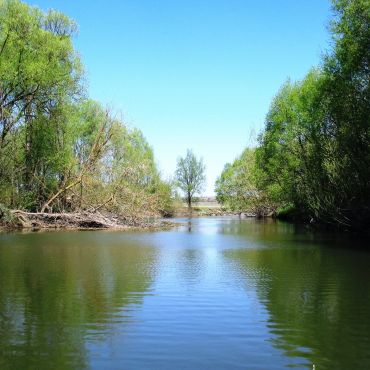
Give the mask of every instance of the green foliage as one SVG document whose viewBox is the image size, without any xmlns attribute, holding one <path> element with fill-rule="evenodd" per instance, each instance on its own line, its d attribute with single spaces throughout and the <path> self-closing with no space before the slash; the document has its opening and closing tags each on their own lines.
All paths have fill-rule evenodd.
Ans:
<svg viewBox="0 0 370 370">
<path fill-rule="evenodd" d="M 11 225 L 15 225 L 16 223 L 15 217 L 12 215 L 10 211 L 7 207 L 0 203 L 0 226 L 3 225 L 7 225 L 5 226 Z"/>
<path fill-rule="evenodd" d="M 266 195 L 264 190 L 258 189 L 257 184 L 261 173 L 256 165 L 256 149 L 246 148 L 240 156 L 236 158 L 232 164 L 226 164 L 224 169 L 220 176 L 216 181 L 215 188 L 216 198 L 219 203 L 233 211 L 242 212 L 248 212 L 253 213 L 260 217 L 270 214 L 274 209 L 274 205 L 271 203 L 271 199 L 267 199 Z"/>
<path fill-rule="evenodd" d="M 72 44 L 71 38 L 75 29 L 74 23 L 64 16 L 54 11 L 44 13 L 17 0 L 9 0 L 0 2 L 0 80 L 1 132 L 0 147 L 3 148 L 8 142 L 8 134 L 21 123 L 26 124 L 29 131 L 32 131 L 32 122 L 37 115 L 51 116 L 55 107 L 74 98 L 80 88 L 79 81 L 81 74 L 81 66 Z"/>
<path fill-rule="evenodd" d="M 370 116 L 370 4 L 368 0 L 337 0 L 332 2 L 335 16 L 331 24 L 334 44 L 332 51 L 325 56 L 321 68 L 311 70 L 303 80 L 298 82 L 287 81 L 274 98 L 266 118 L 265 128 L 259 139 L 259 144 L 255 154 L 254 184 L 259 191 L 266 195 L 266 199 L 277 208 L 286 210 L 280 214 L 293 213 L 313 222 L 324 223 L 347 229 L 368 229 L 370 221 Z M 246 207 L 244 201 L 234 189 L 239 188 L 237 179 L 242 179 L 249 176 L 250 172 L 249 168 L 243 169 L 237 160 L 233 165 L 226 167 L 217 184 L 220 201 L 227 201 L 234 209 Z M 228 194 L 223 188 L 230 189 Z"/>
<path fill-rule="evenodd" d="M 287 204 L 287 205 L 277 208 L 276 213 L 276 217 L 282 220 L 292 221 L 296 221 L 303 222 L 308 220 L 305 217 L 305 215 L 301 210 L 297 208 L 292 204 Z"/>
<path fill-rule="evenodd" d="M 167 214 L 172 213 L 172 186 L 161 179 L 155 164 L 153 152 L 151 148 L 141 132 L 136 129 L 131 130 L 126 127 L 119 120 L 113 119 L 110 130 L 109 139 L 106 144 L 104 151 L 91 172 L 84 175 L 84 195 L 81 201 L 83 205 L 97 208 L 106 201 L 106 208 L 132 221 L 140 217 L 149 217 L 158 213 Z"/>
<path fill-rule="evenodd" d="M 220 176 L 216 181 L 215 188 L 216 198 L 218 202 L 234 211 L 243 211 L 250 210 L 253 201 L 257 194 L 255 183 L 254 169 L 255 163 L 255 150 L 246 148 L 243 152 L 232 164 L 226 164 Z"/>
<path fill-rule="evenodd" d="M 326 56 L 321 71 L 311 71 L 304 80 L 295 84 L 287 83 L 275 98 L 267 118 L 266 128 L 261 137 L 258 152 L 258 163 L 264 174 L 260 186 L 283 205 L 291 203 L 314 221 L 332 224 L 347 228 L 358 228 L 367 227 L 370 216 L 370 194 L 368 190 L 370 185 L 370 105 L 369 84 L 370 74 L 370 5 L 368 1 L 351 1 L 336 1 L 332 4 L 337 15 L 331 25 L 335 44 L 332 53 Z"/>
<path fill-rule="evenodd" d="M 66 124 L 70 106 L 81 89 L 79 82 L 81 75 L 81 65 L 72 45 L 71 38 L 75 30 L 75 23 L 56 11 L 44 13 L 19 1 L 9 0 L 0 3 L 0 157 L 1 188 L 4 192 L 3 202 L 12 206 L 22 206 L 33 211 L 46 195 L 45 189 L 57 187 L 58 177 L 69 157 L 64 141 L 67 130 Z"/>
<path fill-rule="evenodd" d="M 325 151 L 325 136 L 320 128 L 323 117 L 320 94 L 320 87 L 322 83 L 322 74 L 318 71 L 312 70 L 303 81 L 294 84 L 287 82 L 282 88 L 274 99 L 267 117 L 266 129 L 260 137 L 260 145 L 256 152 L 257 163 L 259 170 L 258 187 L 265 190 L 271 200 L 282 205 L 292 203 L 301 206 L 310 202 L 315 202 L 319 192 L 323 190 L 321 186 L 322 182 L 326 180 L 322 160 L 328 155 Z"/>
<path fill-rule="evenodd" d="M 195 194 L 200 193 L 203 189 L 205 182 L 205 167 L 203 163 L 202 159 L 197 159 L 192 150 L 188 149 L 185 157 L 183 159 L 182 157 L 178 158 L 176 172 L 176 178 L 178 187 L 184 192 L 187 201 L 188 207 L 191 207 L 192 201 Z"/>
<path fill-rule="evenodd" d="M 16 0 L 2 0 L 0 4 L 0 201 L 8 207 L 36 211 L 68 211 L 80 208 L 113 211 L 131 219 L 141 215 L 150 215 L 169 212 L 172 206 L 172 187 L 161 179 L 156 167 L 152 150 L 139 130 L 130 130 L 108 110 L 103 108 L 100 104 L 84 97 L 82 66 L 71 41 L 77 29 L 76 24 L 62 13 L 52 10 L 47 13 Z"/>
</svg>

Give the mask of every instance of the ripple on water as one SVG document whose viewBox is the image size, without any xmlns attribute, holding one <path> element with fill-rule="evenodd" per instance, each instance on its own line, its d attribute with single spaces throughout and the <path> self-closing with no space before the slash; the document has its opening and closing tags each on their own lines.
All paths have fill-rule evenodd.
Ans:
<svg viewBox="0 0 370 370">
<path fill-rule="evenodd" d="M 115 232 L 57 233 L 0 236 L 0 369 L 163 369 L 280 369 L 286 367 L 309 369 L 315 364 L 317 369 L 370 369 L 370 257 L 368 253 L 351 249 L 336 248 L 338 241 L 328 236 L 314 235 L 288 224 L 221 218 L 191 220 L 183 227 L 166 232 L 126 233 Z"/>
</svg>

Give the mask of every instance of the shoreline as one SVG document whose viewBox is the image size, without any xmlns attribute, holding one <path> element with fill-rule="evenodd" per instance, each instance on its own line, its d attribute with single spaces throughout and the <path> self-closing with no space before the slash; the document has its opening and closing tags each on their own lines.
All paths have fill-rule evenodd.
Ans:
<svg viewBox="0 0 370 370">
<path fill-rule="evenodd" d="M 180 223 L 172 221 L 177 218 L 200 218 L 237 217 L 242 220 L 245 219 L 264 219 L 277 220 L 291 224 L 297 225 L 301 225 L 315 232 L 323 232 L 338 233 L 346 235 L 370 236 L 370 232 L 363 230 L 347 230 L 339 229 L 323 224 L 313 224 L 302 220 L 268 216 L 261 218 L 252 213 L 232 211 L 220 208 L 203 208 L 194 207 L 191 212 L 186 208 L 177 209 L 171 217 L 164 217 L 159 215 L 150 217 L 124 218 L 110 212 L 90 212 L 88 211 L 57 213 L 28 212 L 20 210 L 6 210 L 6 213 L 0 211 L 0 233 L 26 232 L 80 231 L 151 231 L 170 230 L 179 227 Z"/>
<path fill-rule="evenodd" d="M 94 212 L 82 211 L 78 212 L 52 213 L 30 212 L 19 210 L 8 210 L 7 215 L 0 215 L 0 231 L 38 231 L 69 230 L 118 230 L 122 231 L 129 230 L 153 230 L 170 228 L 175 225 L 169 221 L 164 221 L 158 217 L 147 217 L 126 219 L 112 213 L 106 212 Z"/>
<path fill-rule="evenodd" d="M 87 230 L 108 230 L 112 231 L 153 230 L 164 230 L 173 228 L 179 225 L 170 220 L 177 218 L 190 217 L 194 218 L 207 217 L 239 216 L 241 218 L 253 218 L 257 216 L 251 213 L 245 213 L 235 212 L 221 208 L 195 207 L 190 211 L 186 208 L 178 208 L 171 217 L 161 217 L 160 215 L 148 217 L 121 217 L 111 212 L 102 212 L 98 211 L 94 212 L 85 211 L 73 212 L 52 213 L 38 212 L 29 212 L 21 210 L 8 210 L 0 214 L 0 232 L 4 232 L 23 231 L 28 232 L 70 230 L 82 231 Z"/>
<path fill-rule="evenodd" d="M 190 211 L 187 207 L 183 207 L 176 210 L 173 217 L 208 217 L 231 216 L 238 216 L 241 214 L 246 215 L 241 218 L 248 217 L 254 217 L 256 216 L 249 213 L 231 211 L 224 208 L 218 207 L 199 207 L 195 206 Z"/>
</svg>

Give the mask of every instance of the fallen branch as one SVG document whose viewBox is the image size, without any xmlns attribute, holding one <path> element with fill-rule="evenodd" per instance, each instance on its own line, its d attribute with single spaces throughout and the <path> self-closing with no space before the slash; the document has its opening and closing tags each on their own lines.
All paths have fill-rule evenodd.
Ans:
<svg viewBox="0 0 370 370">
<path fill-rule="evenodd" d="M 78 228 L 82 229 L 109 228 L 122 228 L 126 226 L 110 218 L 99 213 L 82 212 L 78 213 L 51 213 L 39 212 L 35 213 L 16 210 L 11 212 L 19 221 L 19 226 L 23 228 Z"/>
<path fill-rule="evenodd" d="M 116 229 L 139 228 L 159 228 L 168 227 L 169 223 L 159 222 L 154 220 L 145 222 L 143 220 L 134 222 L 110 213 L 91 212 L 85 211 L 73 213 L 61 213 L 27 212 L 19 210 L 11 210 L 10 212 L 12 216 L 12 224 L 7 227 L 22 229 Z"/>
</svg>

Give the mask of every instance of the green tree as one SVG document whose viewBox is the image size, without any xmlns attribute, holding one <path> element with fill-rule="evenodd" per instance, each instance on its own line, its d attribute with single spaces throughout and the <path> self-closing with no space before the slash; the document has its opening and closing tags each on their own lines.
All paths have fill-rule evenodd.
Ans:
<svg viewBox="0 0 370 370">
<path fill-rule="evenodd" d="M 131 130 L 110 110 L 84 96 L 82 66 L 73 45 L 72 40 L 77 28 L 75 23 L 63 14 L 56 11 L 43 12 L 18 0 L 0 0 L 0 200 L 6 207 L 23 209 L 29 211 L 54 212 L 71 211 L 85 209 L 93 211 L 102 210 L 115 212 L 122 217 L 135 222 L 139 217 L 169 212 L 172 206 L 172 185 L 162 180 L 155 164 L 153 152 L 140 130 Z"/>
<path fill-rule="evenodd" d="M 265 192 L 270 200 L 283 208 L 293 209 L 304 219 L 347 229 L 368 230 L 370 219 L 370 166 L 370 91 L 369 87 L 370 75 L 370 4 L 368 0 L 337 0 L 332 2 L 335 15 L 331 25 L 333 37 L 333 48 L 324 58 L 321 68 L 311 70 L 302 81 L 294 82 L 289 81 L 283 86 L 274 99 L 267 115 L 265 128 L 259 139 L 259 146 L 256 152 L 256 181 L 258 189 Z"/>
<path fill-rule="evenodd" d="M 317 70 L 312 70 L 303 81 L 294 83 L 288 81 L 281 89 L 274 99 L 266 119 L 265 129 L 259 139 L 260 145 L 256 152 L 256 159 L 258 171 L 257 184 L 259 188 L 267 193 L 271 201 L 285 207 L 292 204 L 304 212 L 317 206 L 318 197 L 326 192 L 322 185 L 326 182 L 323 160 L 329 156 L 325 149 L 326 138 L 321 129 L 323 118 L 323 110 L 321 100 L 322 73 Z"/>
<path fill-rule="evenodd" d="M 258 189 L 257 184 L 259 173 L 256 163 L 256 149 L 252 148 L 246 148 L 239 157 L 236 158 L 233 163 L 226 164 L 223 171 L 216 181 L 215 188 L 217 201 L 233 211 L 252 213 L 259 217 L 264 217 L 274 211 L 276 205 L 270 201 L 272 200 L 267 198 L 264 190 Z"/>
<path fill-rule="evenodd" d="M 176 178 L 178 187 L 184 192 L 186 199 L 187 204 L 190 209 L 191 207 L 193 198 L 195 194 L 202 192 L 206 181 L 205 174 L 205 166 L 202 159 L 197 159 L 192 150 L 188 149 L 185 157 L 178 158 L 176 172 Z"/>
<path fill-rule="evenodd" d="M 221 174 L 216 181 L 215 187 L 216 197 L 218 202 L 234 211 L 243 211 L 250 210 L 251 206 L 251 199 L 256 196 L 256 187 L 254 183 L 254 175 L 253 170 L 255 162 L 255 150 L 247 148 L 243 152 L 239 157 L 235 159 L 233 163 L 227 163 L 224 168 Z"/>
<path fill-rule="evenodd" d="M 370 6 L 369 0 L 337 0 L 332 2 L 335 16 L 331 24 L 331 30 L 333 35 L 334 47 L 333 51 L 326 56 L 323 68 L 326 78 L 324 88 L 324 100 L 327 106 L 327 112 L 323 126 L 330 136 L 332 158 L 336 158 L 330 164 L 330 180 L 334 184 L 332 194 L 334 208 L 332 212 L 335 218 L 346 227 L 368 227 L 370 220 L 370 168 L 368 164 L 370 160 Z"/>
<path fill-rule="evenodd" d="M 68 109 L 82 91 L 80 81 L 82 70 L 81 65 L 72 44 L 72 38 L 76 28 L 75 23 L 59 12 L 51 11 L 44 13 L 17 0 L 0 1 L 0 158 L 1 188 L 4 189 L 4 200 L 14 206 L 21 204 L 30 209 L 36 209 L 45 196 L 45 188 L 58 181 L 58 172 L 63 161 L 67 160 L 63 142 L 66 134 L 66 118 Z M 14 153 L 11 157 L 7 159 L 9 153 Z"/>
</svg>

